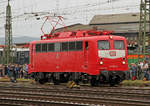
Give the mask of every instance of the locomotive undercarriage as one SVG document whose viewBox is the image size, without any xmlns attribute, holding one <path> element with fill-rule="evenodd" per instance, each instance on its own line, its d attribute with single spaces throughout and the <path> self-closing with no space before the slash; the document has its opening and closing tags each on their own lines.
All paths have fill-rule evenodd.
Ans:
<svg viewBox="0 0 150 106">
<path fill-rule="evenodd" d="M 101 71 L 99 75 L 89 75 L 85 73 L 77 72 L 72 73 L 70 72 L 60 72 L 62 73 L 55 72 L 51 73 L 45 72 L 40 72 L 32 73 L 31 75 L 35 80 L 37 82 L 41 84 L 43 84 L 47 82 L 51 82 L 55 84 L 56 85 L 60 84 L 61 83 L 67 83 L 69 81 L 73 81 L 78 85 L 79 83 L 88 84 L 90 83 L 92 87 L 93 86 L 97 86 L 101 84 L 110 84 L 112 86 L 116 85 L 114 84 L 119 84 L 121 81 L 125 79 L 125 73 L 122 71 Z"/>
</svg>

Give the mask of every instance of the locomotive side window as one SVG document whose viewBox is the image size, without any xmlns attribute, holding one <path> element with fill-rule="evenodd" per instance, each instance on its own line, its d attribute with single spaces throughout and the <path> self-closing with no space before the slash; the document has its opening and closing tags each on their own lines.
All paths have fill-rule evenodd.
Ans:
<svg viewBox="0 0 150 106">
<path fill-rule="evenodd" d="M 55 52 L 60 52 L 60 43 L 55 43 Z"/>
<path fill-rule="evenodd" d="M 69 47 L 68 42 L 63 42 L 62 45 L 62 51 L 68 51 L 68 45 Z"/>
<path fill-rule="evenodd" d="M 78 50 L 76 51 L 84 49 L 83 48 L 83 42 L 81 41 L 77 41 L 75 42 L 69 42 L 55 43 L 50 43 L 46 44 L 48 43 L 40 44 L 36 44 L 36 52 L 53 52 L 68 51 L 74 51 Z M 88 43 L 87 41 L 85 46 L 86 46 L 87 49 L 88 47 Z"/>
<path fill-rule="evenodd" d="M 69 51 L 74 51 L 76 49 L 75 46 L 75 42 L 69 42 Z"/>
<path fill-rule="evenodd" d="M 77 41 L 76 44 L 76 50 L 82 50 L 83 46 L 82 45 L 83 42 L 81 41 Z"/>
<path fill-rule="evenodd" d="M 42 44 L 42 52 L 47 52 L 47 44 Z"/>
<path fill-rule="evenodd" d="M 115 40 L 114 43 L 114 49 L 118 49 L 121 50 L 125 49 L 124 45 L 124 41 L 122 40 Z"/>
<path fill-rule="evenodd" d="M 36 52 L 41 52 L 41 44 L 36 44 Z"/>
<path fill-rule="evenodd" d="M 102 50 L 106 50 L 110 49 L 110 45 L 108 40 L 99 40 L 98 43 L 98 49 Z"/>
<path fill-rule="evenodd" d="M 49 43 L 48 46 L 48 52 L 54 52 L 54 43 Z"/>
</svg>

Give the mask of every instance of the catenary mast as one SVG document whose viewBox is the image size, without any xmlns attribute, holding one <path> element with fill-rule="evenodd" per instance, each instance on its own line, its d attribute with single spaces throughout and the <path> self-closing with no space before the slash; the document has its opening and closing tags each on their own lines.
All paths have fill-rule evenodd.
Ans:
<svg viewBox="0 0 150 106">
<path fill-rule="evenodd" d="M 8 4 L 6 10 L 6 17 L 5 32 L 5 48 L 4 53 L 5 51 L 4 56 L 4 60 L 5 64 L 8 64 L 12 62 L 11 49 L 12 51 L 12 21 L 11 17 L 12 19 L 11 12 L 11 7 L 9 3 L 10 0 L 8 0 Z"/>
<path fill-rule="evenodd" d="M 146 46 L 150 46 L 150 41 L 149 43 L 150 39 L 150 0 L 141 0 L 140 9 L 140 16 L 139 31 L 138 43 L 139 51 L 139 55 L 142 54 L 145 59 L 146 50 Z"/>
</svg>

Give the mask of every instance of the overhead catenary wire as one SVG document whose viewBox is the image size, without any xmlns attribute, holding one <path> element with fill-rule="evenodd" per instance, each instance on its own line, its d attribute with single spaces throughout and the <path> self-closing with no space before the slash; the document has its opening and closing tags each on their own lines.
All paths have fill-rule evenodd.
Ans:
<svg viewBox="0 0 150 106">
<path fill-rule="evenodd" d="M 114 11 L 120 10 L 120 12 L 125 12 L 129 10 L 134 10 L 139 8 L 139 4 L 135 4 L 119 5 L 114 6 L 110 4 L 121 2 L 125 0 L 110 0 L 112 1 L 108 3 L 108 1 L 106 0 L 97 0 L 90 2 L 85 2 L 85 0 L 81 1 L 76 5 L 77 1 L 73 1 L 74 3 L 73 5 L 71 0 L 70 3 L 70 5 L 64 4 L 68 6 L 62 7 L 61 5 L 62 1 L 60 0 L 56 0 L 59 1 L 58 5 L 58 13 L 55 8 L 51 7 L 48 7 L 44 9 L 40 10 L 38 6 L 37 5 L 45 1 L 36 0 L 32 0 L 32 3 L 30 0 L 24 1 L 24 3 L 21 2 L 24 0 L 16 0 L 10 3 L 16 6 L 17 5 L 19 6 L 16 8 L 12 8 L 13 15 L 12 20 L 12 21 L 15 25 L 14 26 L 19 28 L 20 25 L 28 22 L 28 25 L 32 25 L 31 27 L 38 21 L 38 23 L 43 20 L 37 20 L 38 19 L 42 19 L 42 17 L 50 15 L 51 16 L 56 16 L 60 15 L 64 17 L 66 19 L 65 22 L 65 23 L 69 24 L 70 23 L 88 23 L 93 15 L 101 14 L 110 13 Z M 1 21 L 1 20 L 6 18 L 5 15 L 5 11 L 4 14 L 0 14 L 0 18 L 1 23 L 5 23 Z M 15 1 L 19 1 L 18 4 L 15 4 Z M 3 30 L 3 25 L 1 25 L 0 24 L 0 29 L 2 27 Z M 49 0 L 50 2 L 52 1 L 50 0 Z M 1 5 L 0 7 L 1 9 Z M 2 12 L 1 10 L 0 12 Z M 85 20 L 86 18 L 86 22 Z"/>
<path fill-rule="evenodd" d="M 132 8 L 130 7 L 136 8 L 140 6 L 138 5 L 132 5 L 128 6 L 123 6 L 125 7 L 119 6 L 114 8 L 110 7 L 112 8 L 103 9 L 105 8 L 93 9 L 84 10 L 80 11 L 82 10 L 77 11 L 76 9 L 77 13 L 78 14 L 88 11 L 89 12 L 90 12 L 94 10 L 99 11 L 99 13 L 102 11 L 112 10 L 111 11 L 116 9 L 120 9 L 125 10 L 128 8 Z M 12 19 L 21 18 L 22 18 L 22 20 L 26 19 L 24 18 L 27 14 L 28 17 L 30 14 L 30 18 L 32 18 L 36 17 L 36 15 L 35 17 L 36 13 L 40 15 L 41 16 L 50 15 L 54 15 L 54 11 L 53 13 L 51 12 L 52 13 L 48 12 L 43 13 L 45 12 L 38 12 L 34 13 L 35 12 L 31 13 L 26 13 L 18 15 L 13 17 Z M 75 14 L 75 12 L 72 12 L 68 13 L 62 13 L 62 15 L 69 15 L 72 14 L 70 13 Z M 82 17 L 79 17 L 75 16 L 75 18 L 66 18 L 69 19 L 74 19 L 72 20 L 77 19 L 82 19 Z M 4 18 L 5 17 L 0 17 L 0 18 Z M 90 14 L 92 14 L 91 12 Z M 60 14 L 61 16 L 61 13 Z"/>
<path fill-rule="evenodd" d="M 59 15 L 63 14 L 61 15 L 68 15 L 72 14 L 70 15 L 78 13 L 79 14 L 80 13 L 94 11 L 94 12 L 100 10 L 109 10 L 107 9 L 101 8 L 97 9 L 93 8 L 95 9 L 91 8 L 93 9 L 87 9 L 86 7 L 90 8 L 90 6 L 94 7 L 92 6 L 103 5 L 107 3 L 108 2 L 104 1 L 106 2 L 100 2 L 100 4 L 98 3 L 88 4 L 76 6 L 65 8 L 61 8 L 58 10 L 61 14 Z M 57 14 L 54 10 L 55 9 L 50 10 L 45 10 L 40 12 L 43 13 L 41 12 L 46 13 L 46 12 L 43 11 L 47 11 L 47 16 L 48 14 L 49 16 L 49 13 Z M 113 8 L 108 8 L 111 9 L 111 10 L 117 8 L 115 9 L 122 8 L 126 8 L 124 7 L 117 7 Z M 19 9 L 15 9 L 13 13 L 18 13 L 16 11 L 21 9 L 20 7 Z M 14 16 L 14 18 L 16 17 L 20 18 L 18 17 L 21 16 L 23 17 L 23 13 L 22 15 Z M 137 5 L 130 5 L 132 6 L 127 6 L 129 7 L 133 6 L 133 7 Z M 26 6 L 28 7 L 24 7 L 25 9 L 31 6 Z M 80 10 L 82 7 L 82 11 Z M 25 16 L 26 16 L 25 12 L 24 15 Z M 30 13 L 31 15 L 32 13 L 33 12 Z M 118 1 L 120 0 L 116 0 Z M 29 15 L 29 13 L 27 14 Z"/>
</svg>

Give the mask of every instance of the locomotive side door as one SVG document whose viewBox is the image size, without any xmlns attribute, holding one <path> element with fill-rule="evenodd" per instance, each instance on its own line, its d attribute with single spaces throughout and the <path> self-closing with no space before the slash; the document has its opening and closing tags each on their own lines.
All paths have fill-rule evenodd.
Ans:
<svg viewBox="0 0 150 106">
<path fill-rule="evenodd" d="M 55 65 L 56 71 L 59 71 L 60 65 L 60 54 L 61 44 L 59 43 L 55 43 L 55 54 L 56 52 Z"/>
<path fill-rule="evenodd" d="M 84 67 L 87 68 L 88 68 L 88 58 L 89 46 L 89 42 L 87 41 L 85 41 L 83 45 L 83 50 L 84 48 L 83 52 L 84 50 Z"/>
<path fill-rule="evenodd" d="M 33 71 L 34 65 L 34 57 L 35 49 L 35 45 L 33 44 L 32 43 L 31 47 L 30 51 L 31 49 L 30 54 L 30 66 Z"/>
</svg>

